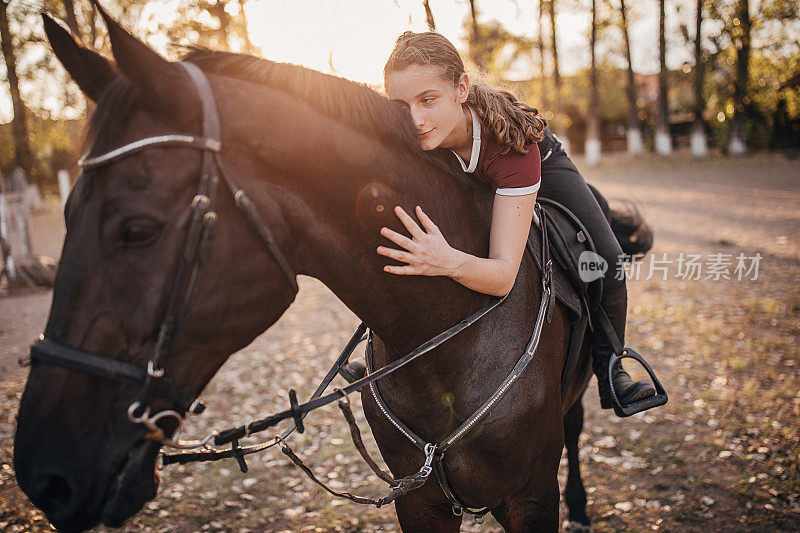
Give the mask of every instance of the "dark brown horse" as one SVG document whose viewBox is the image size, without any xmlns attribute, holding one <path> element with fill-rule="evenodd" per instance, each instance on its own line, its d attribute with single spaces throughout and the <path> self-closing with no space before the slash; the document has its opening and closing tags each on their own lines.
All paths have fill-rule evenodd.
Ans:
<svg viewBox="0 0 800 533">
<path fill-rule="evenodd" d="M 208 75 L 222 122 L 223 158 L 229 174 L 250 195 L 294 272 L 319 278 L 375 333 L 375 365 L 382 366 L 400 357 L 485 304 L 490 297 L 469 290 L 447 277 L 395 276 L 381 271 L 386 259 L 376 253 L 381 225 L 404 231 L 390 207 L 422 205 L 454 247 L 479 256 L 487 256 L 492 190 L 455 169 L 448 157 L 422 152 L 412 123 L 400 108 L 364 86 L 299 67 L 233 54 L 194 51 L 188 58 Z M 200 174 L 200 155 L 190 148 L 154 147 L 81 175 L 65 208 L 67 231 L 45 336 L 65 345 L 145 366 L 153 347 L 188 220 L 188 209 Z M 60 530 L 81 530 L 102 522 L 118 526 L 156 495 L 158 481 L 153 472 L 159 445 L 143 438 L 144 428 L 129 421 L 125 412 L 138 392 L 134 386 L 35 361 L 21 403 L 15 445 L 15 467 L 20 486 Z M 591 375 L 584 350 L 565 403 L 560 402 L 560 380 L 569 331 L 567 311 L 558 303 L 552 322 L 546 326 L 534 361 L 470 437 L 449 450 L 445 466 L 454 491 L 471 506 L 487 506 L 509 532 L 558 529 L 558 463 L 566 437 L 571 469 L 566 495 L 572 521 L 586 524 L 585 496 L 577 468 L 577 442 L 582 424 L 581 396 Z M 291 304 L 296 294 L 224 190 L 216 198 L 217 227 L 189 313 L 166 371 L 174 382 L 199 393 L 227 358 L 272 325 Z M 515 286 L 504 303 L 467 330 L 379 383 L 390 407 L 420 435 L 432 441 L 444 437 L 491 394 L 517 360 L 531 335 L 542 288 L 536 266 L 526 253 Z M 200 132 L 201 113 L 197 96 L 183 69 L 157 55 L 104 14 L 113 46 L 114 63 L 80 46 L 59 26 L 45 17 L 45 28 L 55 53 L 86 95 L 97 102 L 88 135 L 94 155 L 145 137 L 177 132 Z M 458 531 L 461 522 L 434 481 L 395 502 L 403 530 Z M 382 454 L 396 478 L 418 470 L 422 455 L 381 415 L 365 387 L 362 402 Z M 152 402 L 155 409 L 173 409 L 177 406 L 163 399 Z"/>
</svg>

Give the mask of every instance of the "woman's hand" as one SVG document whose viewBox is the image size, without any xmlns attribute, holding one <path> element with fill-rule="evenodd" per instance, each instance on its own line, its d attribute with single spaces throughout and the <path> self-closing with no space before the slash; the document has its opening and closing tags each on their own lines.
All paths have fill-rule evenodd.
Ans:
<svg viewBox="0 0 800 533">
<path fill-rule="evenodd" d="M 423 225 L 424 230 L 418 226 L 408 213 L 404 211 L 402 207 L 396 205 L 395 212 L 412 237 L 411 239 L 386 227 L 381 227 L 381 235 L 402 247 L 407 251 L 381 246 L 377 248 L 377 253 L 408 264 L 399 266 L 385 265 L 384 271 L 395 274 L 407 275 L 449 276 L 458 270 L 460 252 L 449 245 L 438 228 L 422 210 L 420 206 L 416 206 L 416 213 Z"/>
</svg>

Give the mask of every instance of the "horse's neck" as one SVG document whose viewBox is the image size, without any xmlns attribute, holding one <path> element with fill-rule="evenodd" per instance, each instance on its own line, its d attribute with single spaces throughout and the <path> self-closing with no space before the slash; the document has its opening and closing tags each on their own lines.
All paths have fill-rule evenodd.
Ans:
<svg viewBox="0 0 800 533">
<path fill-rule="evenodd" d="M 425 169 L 412 155 L 388 148 L 369 136 L 348 128 L 335 120 L 309 111 L 308 107 L 286 97 L 279 106 L 270 106 L 270 121 L 260 123 L 260 138 L 269 139 L 269 145 L 254 147 L 250 154 L 259 159 L 265 172 L 258 178 L 279 185 L 271 193 L 278 192 L 282 212 L 290 227 L 293 240 L 291 254 L 298 272 L 321 280 L 389 346 L 401 355 L 468 315 L 489 299 L 445 277 L 405 276 L 384 272 L 382 267 L 392 261 L 376 252 L 378 245 L 399 247 L 380 236 L 380 228 L 385 225 L 400 230 L 393 206 L 401 205 L 410 210 L 420 204 L 454 247 L 473 253 L 488 247 L 488 226 L 480 220 L 475 201 L 463 185 Z"/>
<path fill-rule="evenodd" d="M 399 226 L 399 220 L 394 212 L 394 205 L 402 205 L 410 213 L 414 205 L 423 205 L 426 212 L 437 223 L 445 236 L 452 236 L 456 230 L 446 222 L 458 219 L 446 216 L 447 206 L 441 205 L 411 182 L 392 182 L 389 167 L 385 172 L 374 173 L 365 168 L 360 172 L 348 168 L 347 180 L 353 187 L 338 186 L 330 191 L 336 195 L 325 198 L 328 209 L 318 203 L 315 209 L 301 211 L 306 215 L 293 220 L 293 224 L 306 230 L 300 261 L 304 272 L 322 281 L 398 355 L 404 354 L 466 316 L 488 298 L 469 290 L 448 277 L 412 276 L 391 274 L 383 271 L 383 266 L 395 262 L 375 251 L 378 245 L 402 248 L 380 236 L 380 227 L 385 225 L 407 234 Z M 377 204 L 383 206 L 380 217 L 369 217 Z M 372 182 L 376 176 L 381 176 L 381 183 Z M 306 205 L 312 205 L 317 198 L 307 200 Z"/>
</svg>

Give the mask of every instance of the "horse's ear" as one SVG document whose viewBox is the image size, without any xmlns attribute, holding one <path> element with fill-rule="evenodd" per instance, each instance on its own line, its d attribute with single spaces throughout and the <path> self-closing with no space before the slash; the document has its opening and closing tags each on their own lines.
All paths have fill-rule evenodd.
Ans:
<svg viewBox="0 0 800 533">
<path fill-rule="evenodd" d="M 191 96 L 195 92 L 185 72 L 177 65 L 166 60 L 126 30 L 104 10 L 97 0 L 93 1 L 105 22 L 108 30 L 114 57 L 121 72 L 149 97 L 145 102 L 150 107 L 176 121 L 182 122 L 192 118 L 199 111 L 197 105 Z"/>
<path fill-rule="evenodd" d="M 117 74 L 113 64 L 103 56 L 81 45 L 69 32 L 53 19 L 46 14 L 42 13 L 45 33 L 56 56 L 85 95 L 96 102 L 104 90 L 115 78 Z"/>
</svg>

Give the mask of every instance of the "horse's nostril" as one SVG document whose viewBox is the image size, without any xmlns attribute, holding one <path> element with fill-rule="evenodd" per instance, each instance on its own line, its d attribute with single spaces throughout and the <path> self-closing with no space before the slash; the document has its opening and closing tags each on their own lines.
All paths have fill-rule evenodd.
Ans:
<svg viewBox="0 0 800 533">
<path fill-rule="evenodd" d="M 49 511 L 60 511 L 66 509 L 71 505 L 74 493 L 71 485 L 65 477 L 57 474 L 49 474 L 42 476 L 37 484 L 38 489 L 34 502 L 44 510 Z"/>
</svg>

